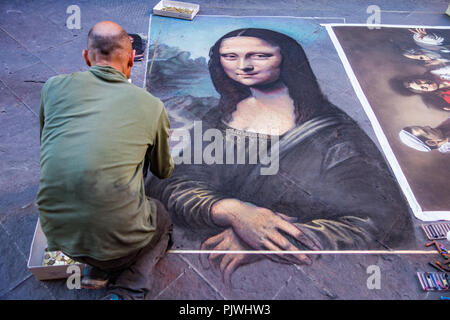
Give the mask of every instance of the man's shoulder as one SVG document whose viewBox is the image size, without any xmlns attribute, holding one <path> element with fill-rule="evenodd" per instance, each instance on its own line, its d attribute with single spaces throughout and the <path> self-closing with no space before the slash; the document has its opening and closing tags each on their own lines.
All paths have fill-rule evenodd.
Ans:
<svg viewBox="0 0 450 320">
<path fill-rule="evenodd" d="M 130 94 L 133 100 L 135 105 L 139 105 L 142 111 L 150 113 L 153 117 L 160 114 L 164 108 L 164 105 L 162 101 L 144 89 L 132 84 L 126 84 L 129 86 Z"/>
<path fill-rule="evenodd" d="M 153 95 L 145 89 L 137 86 L 133 84 L 128 83 L 127 85 L 129 86 L 130 90 L 132 90 L 133 95 L 141 99 L 143 99 L 149 102 L 157 104 L 162 104 L 161 100 Z"/>
<path fill-rule="evenodd" d="M 45 83 L 43 89 L 47 89 L 58 85 L 76 78 L 90 77 L 88 71 L 79 71 L 74 73 L 66 74 L 61 74 L 50 77 Z"/>
<path fill-rule="evenodd" d="M 47 89 L 59 83 L 64 80 L 67 76 L 66 74 L 59 74 L 61 75 L 56 75 L 49 78 L 45 83 L 42 90 Z"/>
</svg>

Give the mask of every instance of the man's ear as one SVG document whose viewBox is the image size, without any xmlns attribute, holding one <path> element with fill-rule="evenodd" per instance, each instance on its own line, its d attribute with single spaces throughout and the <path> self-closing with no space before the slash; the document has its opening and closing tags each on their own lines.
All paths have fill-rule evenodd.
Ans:
<svg viewBox="0 0 450 320">
<path fill-rule="evenodd" d="M 130 68 L 134 65 L 134 61 L 136 50 L 132 50 L 132 51 L 129 56 L 129 59 L 128 64 Z"/>
<path fill-rule="evenodd" d="M 88 50 L 83 50 L 82 53 L 82 55 L 86 63 L 90 68 L 91 64 L 91 63 L 88 57 Z"/>
</svg>

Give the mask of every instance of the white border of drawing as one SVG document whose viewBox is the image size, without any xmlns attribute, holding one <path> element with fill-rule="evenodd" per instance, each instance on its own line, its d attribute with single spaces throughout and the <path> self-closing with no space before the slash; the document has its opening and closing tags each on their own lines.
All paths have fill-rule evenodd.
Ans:
<svg viewBox="0 0 450 320">
<path fill-rule="evenodd" d="M 354 89 L 371 123 L 377 138 L 386 157 L 400 185 L 415 216 L 419 219 L 425 221 L 450 220 L 450 211 L 423 211 L 414 195 L 412 190 L 384 133 L 381 126 L 362 89 L 340 44 L 332 28 L 338 26 L 355 26 L 375 28 L 377 27 L 402 28 L 415 28 L 438 29 L 450 29 L 450 27 L 428 26 L 383 25 L 381 24 L 320 24 L 325 27 L 336 49 Z"/>
<path fill-rule="evenodd" d="M 144 70 L 145 74 L 143 84 L 143 89 L 148 90 L 146 89 L 147 81 L 147 73 L 149 56 L 150 38 L 150 31 L 152 19 L 153 15 L 150 15 L 149 22 L 147 38 L 146 49 L 145 65 L 144 64 L 145 72 Z"/>
</svg>

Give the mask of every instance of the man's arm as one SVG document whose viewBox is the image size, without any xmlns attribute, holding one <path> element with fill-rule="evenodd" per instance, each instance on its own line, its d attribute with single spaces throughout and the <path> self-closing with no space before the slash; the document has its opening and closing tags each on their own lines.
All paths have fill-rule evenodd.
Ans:
<svg viewBox="0 0 450 320">
<path fill-rule="evenodd" d="M 157 128 L 153 144 L 149 153 L 150 167 L 150 171 L 157 177 L 161 179 L 167 178 L 171 175 L 174 168 L 174 162 L 172 158 L 170 153 L 169 142 L 170 123 L 166 112 L 164 106 L 157 124 Z"/>
</svg>

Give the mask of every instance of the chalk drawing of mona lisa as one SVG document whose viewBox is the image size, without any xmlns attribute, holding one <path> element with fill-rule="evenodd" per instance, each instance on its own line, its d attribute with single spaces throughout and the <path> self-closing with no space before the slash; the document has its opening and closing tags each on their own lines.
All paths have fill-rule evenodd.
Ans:
<svg viewBox="0 0 450 320">
<path fill-rule="evenodd" d="M 231 129 L 245 144 L 246 159 L 250 157 L 252 139 L 265 145 L 273 144 L 273 131 L 278 132 L 277 139 L 279 168 L 275 174 L 261 175 L 261 163 L 226 163 L 226 154 L 230 149 L 224 148 L 223 160 L 210 164 L 189 162 L 177 165 L 172 176 L 165 180 L 151 180 L 147 182 L 147 189 L 150 196 L 161 200 L 170 212 L 176 225 L 190 230 L 197 236 L 200 249 L 217 250 L 263 250 L 275 253 L 264 255 L 211 253 L 208 258 L 211 264 L 218 265 L 226 282 L 239 267 L 267 258 L 279 263 L 312 265 L 317 255 L 283 254 L 283 251 L 398 248 L 409 242 L 412 228 L 408 207 L 378 148 L 356 123 L 342 111 L 328 101 L 321 91 L 301 44 L 285 34 L 265 29 L 248 28 L 236 30 L 222 36 L 210 50 L 209 71 L 214 87 L 220 95 L 219 105 L 210 105 L 210 111 L 202 118 L 202 131 L 214 128 L 224 134 Z M 237 151 L 237 140 L 224 139 L 223 143 L 234 146 L 233 151 Z"/>
</svg>

